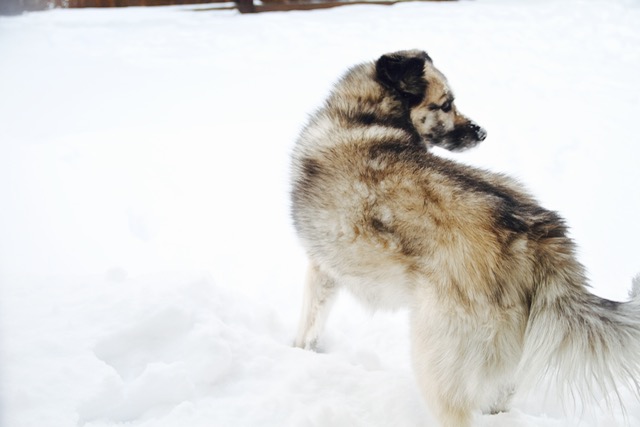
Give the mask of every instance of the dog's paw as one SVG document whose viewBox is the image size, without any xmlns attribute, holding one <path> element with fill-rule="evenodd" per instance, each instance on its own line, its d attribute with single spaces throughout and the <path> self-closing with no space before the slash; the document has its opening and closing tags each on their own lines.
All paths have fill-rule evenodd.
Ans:
<svg viewBox="0 0 640 427">
<path fill-rule="evenodd" d="M 293 344 L 293 347 L 299 348 L 305 350 L 316 352 L 318 352 L 317 339 L 313 339 L 311 340 L 295 340 Z"/>
</svg>

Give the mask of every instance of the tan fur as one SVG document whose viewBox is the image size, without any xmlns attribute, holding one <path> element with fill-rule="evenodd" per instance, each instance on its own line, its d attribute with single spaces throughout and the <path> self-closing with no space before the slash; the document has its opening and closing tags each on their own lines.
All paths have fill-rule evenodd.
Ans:
<svg viewBox="0 0 640 427">
<path fill-rule="evenodd" d="M 483 140 L 487 133 L 457 111 L 447 81 L 423 51 L 404 51 L 382 56 L 378 61 L 356 66 L 349 71 L 303 131 L 293 152 L 292 201 L 294 223 L 311 262 L 296 346 L 313 348 L 338 288 L 344 286 L 372 308 L 409 307 L 412 311 L 412 352 L 416 376 L 428 403 L 445 427 L 469 427 L 475 409 L 494 412 L 506 409 L 516 383 L 547 370 L 548 363 L 560 378 L 580 389 L 592 390 L 578 378 L 580 367 L 566 369 L 567 360 L 584 351 L 585 367 L 604 359 L 608 365 L 599 365 L 593 379 L 607 390 L 625 374 L 638 378 L 638 346 L 621 348 L 624 336 L 640 339 L 636 302 L 623 305 L 601 300 L 587 292 L 583 268 L 574 258 L 574 247 L 559 216 L 539 206 L 516 182 L 504 176 L 461 165 L 430 153 L 432 144 L 452 150 L 468 149 Z M 548 342 L 543 335 L 545 328 L 555 328 Z M 611 327 L 615 321 L 624 326 Z"/>
</svg>

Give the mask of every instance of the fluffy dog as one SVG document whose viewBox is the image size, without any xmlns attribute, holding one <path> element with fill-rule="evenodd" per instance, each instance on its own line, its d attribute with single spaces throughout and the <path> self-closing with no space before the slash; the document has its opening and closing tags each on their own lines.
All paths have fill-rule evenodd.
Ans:
<svg viewBox="0 0 640 427">
<path fill-rule="evenodd" d="M 520 185 L 508 177 L 452 162 L 430 152 L 431 145 L 454 151 L 470 148 L 485 139 L 487 132 L 457 111 L 449 84 L 424 51 L 412 50 L 383 55 L 376 61 L 357 65 L 346 73 L 300 135 L 292 156 L 292 212 L 295 226 L 310 261 L 296 346 L 313 349 L 337 290 L 343 286 L 368 305 L 377 308 L 410 307 L 412 359 L 417 380 L 429 406 L 444 427 L 468 427 L 476 410 L 495 412 L 506 410 L 516 385 L 551 373 L 569 392 L 590 395 L 614 392 L 626 384 L 637 391 L 640 357 L 640 278 L 635 279 L 630 303 L 617 303 L 600 298 L 588 292 L 584 268 L 575 258 L 573 242 L 568 238 L 565 223 L 555 212 L 542 208 Z"/>
</svg>

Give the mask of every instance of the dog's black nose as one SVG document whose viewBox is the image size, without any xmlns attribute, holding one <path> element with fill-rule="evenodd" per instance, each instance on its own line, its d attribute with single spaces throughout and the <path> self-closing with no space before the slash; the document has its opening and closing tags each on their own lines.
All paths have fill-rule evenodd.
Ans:
<svg viewBox="0 0 640 427">
<path fill-rule="evenodd" d="M 474 123 L 471 126 L 477 137 L 478 141 L 483 141 L 486 139 L 487 135 L 487 131 L 483 128 Z"/>
</svg>

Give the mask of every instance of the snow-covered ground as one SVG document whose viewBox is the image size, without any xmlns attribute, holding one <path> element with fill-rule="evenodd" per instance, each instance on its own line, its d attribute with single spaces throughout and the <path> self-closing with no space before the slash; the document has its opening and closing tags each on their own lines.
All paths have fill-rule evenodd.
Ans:
<svg viewBox="0 0 640 427">
<path fill-rule="evenodd" d="M 436 426 L 418 394 L 409 365 L 406 312 L 369 314 L 344 294 L 331 316 L 318 354 L 292 348 L 306 259 L 295 238 L 288 214 L 288 160 L 294 140 L 306 117 L 324 99 L 333 81 L 349 66 L 392 50 L 425 48 L 455 88 L 460 109 L 489 130 L 489 138 L 473 152 L 447 156 L 519 177 L 546 206 L 560 211 L 570 225 L 598 295 L 624 300 L 632 276 L 640 270 L 640 135 L 640 3 L 636 0 L 482 0 L 447 3 L 407 3 L 394 6 L 354 6 L 320 11 L 240 15 L 233 11 L 195 12 L 196 7 L 137 8 L 102 10 L 56 10 L 0 19 L 0 421 L 3 427 L 226 426 Z M 477 426 L 506 427 L 623 426 L 622 412 L 593 409 L 582 415 L 563 415 L 555 398 L 541 389 L 518 398 L 512 413 L 478 417 Z M 628 424 L 640 426 L 640 403 L 627 398 Z"/>
</svg>

